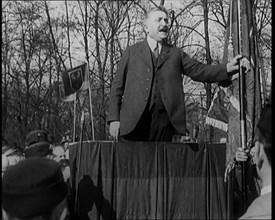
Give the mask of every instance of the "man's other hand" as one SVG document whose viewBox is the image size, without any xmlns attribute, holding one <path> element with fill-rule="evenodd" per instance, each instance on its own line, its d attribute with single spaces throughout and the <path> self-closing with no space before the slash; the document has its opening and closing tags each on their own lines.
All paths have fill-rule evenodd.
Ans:
<svg viewBox="0 0 275 220">
<path fill-rule="evenodd" d="M 227 70 L 227 74 L 228 73 L 231 75 L 236 74 L 239 69 L 239 60 L 244 56 L 240 55 L 235 56 L 229 63 L 228 62 L 226 66 Z"/>
<path fill-rule="evenodd" d="M 245 150 L 241 148 L 238 148 L 236 152 L 236 160 L 239 161 L 246 161 L 248 159 L 250 150 L 248 149 Z"/>
<path fill-rule="evenodd" d="M 119 133 L 120 127 L 120 121 L 114 121 L 110 123 L 109 132 L 111 137 L 116 141 L 118 140 Z"/>
</svg>

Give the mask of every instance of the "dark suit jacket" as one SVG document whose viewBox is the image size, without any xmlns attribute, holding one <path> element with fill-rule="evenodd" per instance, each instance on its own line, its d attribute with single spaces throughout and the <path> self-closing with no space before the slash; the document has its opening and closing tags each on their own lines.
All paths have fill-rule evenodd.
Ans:
<svg viewBox="0 0 275 220">
<path fill-rule="evenodd" d="M 137 124 L 147 104 L 149 98 L 152 85 L 153 73 L 153 67 L 150 49 L 146 40 L 127 48 L 118 66 L 115 77 L 112 84 L 109 103 L 108 124 L 112 121 L 120 121 L 120 135 L 125 135 L 131 132 Z M 226 65 L 205 65 L 191 58 L 179 48 L 163 45 L 158 60 L 157 70 L 159 75 L 159 87 L 162 99 L 170 119 L 178 134 L 185 134 L 186 125 L 185 114 L 185 101 L 182 80 L 182 75 L 187 75 L 196 81 L 207 82 L 217 82 L 229 79 L 226 69 Z"/>
<path fill-rule="evenodd" d="M 252 203 L 248 208 L 246 212 L 240 219 L 271 219 L 271 210 L 272 210 L 271 206 L 271 202 L 272 198 L 271 197 L 271 193 L 267 193 L 255 199 Z"/>
</svg>

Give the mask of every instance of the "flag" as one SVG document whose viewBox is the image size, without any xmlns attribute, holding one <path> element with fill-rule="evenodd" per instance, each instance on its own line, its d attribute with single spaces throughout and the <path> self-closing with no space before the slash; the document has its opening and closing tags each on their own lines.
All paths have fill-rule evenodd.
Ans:
<svg viewBox="0 0 275 220">
<path fill-rule="evenodd" d="M 220 115 L 213 113 L 217 109 L 224 108 L 224 104 L 227 103 L 227 115 L 224 115 L 223 119 L 227 124 L 226 163 L 225 180 L 228 181 L 228 215 L 234 215 L 227 218 L 237 219 L 247 207 L 259 194 L 259 185 L 256 178 L 253 174 L 252 160 L 248 163 L 241 166 L 237 166 L 234 160 L 236 152 L 238 147 L 242 147 L 241 124 L 241 114 L 240 109 L 243 109 L 245 113 L 244 118 L 244 133 L 246 137 L 246 147 L 251 148 L 254 140 L 256 124 L 259 119 L 262 106 L 260 88 L 260 74 L 257 59 L 258 50 L 257 49 L 255 16 L 253 14 L 254 4 L 254 0 L 231 0 L 229 13 L 225 37 L 225 45 L 222 63 L 228 63 L 232 58 L 241 53 L 243 57 L 240 63 L 244 76 L 243 77 L 243 107 L 240 106 L 240 78 L 236 78 L 229 82 L 219 84 L 219 88 L 217 94 L 214 98 L 223 100 L 220 102 L 212 100 L 213 106 L 209 110 L 206 122 L 221 121 Z M 211 123 L 216 126 L 220 123 Z M 226 93 L 224 94 L 220 91 L 222 90 Z M 214 106 L 216 102 L 218 105 Z M 239 74 L 234 75 L 238 76 Z"/>
<path fill-rule="evenodd" d="M 57 102 L 68 102 L 76 100 L 76 93 L 73 93 L 67 96 L 65 96 L 64 84 L 61 82 L 54 82 L 53 87 L 54 92 L 54 96 Z"/>
<path fill-rule="evenodd" d="M 83 64 L 66 71 L 62 72 L 62 79 L 64 86 L 65 96 L 67 96 L 79 91 L 82 91 L 88 89 L 89 85 L 89 78 L 88 71 L 89 71 L 87 63 L 85 63 Z"/>
<path fill-rule="evenodd" d="M 220 87 L 218 87 L 218 89 L 214 95 L 209 109 L 211 109 L 212 110 L 208 111 L 206 118 L 206 124 L 210 125 L 219 129 L 225 132 L 229 131 L 228 130 L 228 127 L 229 111 L 230 100 L 224 88 Z"/>
<path fill-rule="evenodd" d="M 260 84 L 260 74 L 257 59 L 256 24 L 255 19 L 253 15 L 254 1 L 248 0 L 240 0 L 240 13 L 238 13 L 238 0 L 232 0 L 231 2 L 225 37 L 225 45 L 222 63 L 226 63 L 241 52 L 244 58 L 242 59 L 241 64 L 244 74 L 244 106 L 243 106 L 246 116 L 245 123 L 246 127 L 247 147 L 254 141 L 254 132 L 256 125 L 256 123 L 259 118 L 262 105 L 261 103 Z M 241 147 L 240 122 L 239 84 L 239 78 L 235 78 L 232 82 L 220 83 L 219 88 L 213 99 L 212 104 L 208 112 L 206 119 L 206 123 L 219 128 L 220 123 L 217 122 L 221 121 L 226 124 L 227 122 L 227 164 L 235 158 L 235 153 L 238 147 Z M 238 16 L 240 15 L 240 27 L 241 31 L 239 36 Z M 225 113 L 222 118 L 220 114 L 214 113 L 218 111 Z M 227 111 L 221 111 L 223 110 L 225 102 Z M 222 100 L 219 103 L 216 99 Z M 238 39 L 240 35 L 242 39 Z"/>
</svg>

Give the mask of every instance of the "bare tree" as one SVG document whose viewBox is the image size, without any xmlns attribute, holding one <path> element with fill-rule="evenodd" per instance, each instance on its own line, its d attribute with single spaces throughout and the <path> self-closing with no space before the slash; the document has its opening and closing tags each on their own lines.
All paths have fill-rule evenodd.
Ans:
<svg viewBox="0 0 275 220">
<path fill-rule="evenodd" d="M 68 2 L 69 1 L 65 0 L 66 12 L 66 22 L 67 30 L 68 48 L 68 52 L 70 64 L 70 68 L 74 67 L 73 66 L 72 63 L 71 48 L 70 32 L 70 26 L 69 15 L 68 6 Z"/>
</svg>

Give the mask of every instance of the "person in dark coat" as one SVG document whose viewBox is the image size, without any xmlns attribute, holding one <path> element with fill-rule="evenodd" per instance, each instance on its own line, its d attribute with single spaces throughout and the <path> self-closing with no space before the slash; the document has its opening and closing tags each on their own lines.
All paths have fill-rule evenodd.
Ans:
<svg viewBox="0 0 275 220">
<path fill-rule="evenodd" d="M 2 180 L 2 214 L 8 219 L 21 220 L 36 220 L 34 219 L 47 220 L 57 219 L 60 220 L 66 220 L 70 219 L 70 215 L 67 202 L 68 188 L 63 178 L 63 176 L 58 163 L 52 159 L 37 157 L 32 157 L 21 161 L 15 165 L 8 168 L 4 174 Z"/>
<path fill-rule="evenodd" d="M 183 75 L 190 76 L 193 80 L 203 82 L 217 82 L 230 80 L 231 76 L 239 70 L 238 61 L 242 56 L 238 55 L 230 62 L 226 64 L 212 65 L 206 65 L 191 58 L 181 49 L 168 45 L 166 41 L 168 34 L 168 13 L 164 7 L 159 6 L 149 11 L 146 16 L 145 21 L 145 25 L 147 36 L 145 40 L 127 48 L 118 66 L 115 77 L 112 83 L 109 104 L 108 120 L 110 135 L 116 141 L 120 135 L 123 140 L 140 141 L 165 141 L 170 142 L 174 135 L 186 136 L 185 101 L 182 80 Z"/>
</svg>

